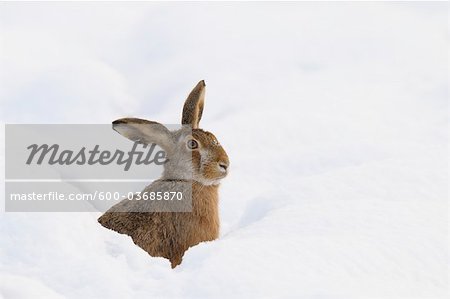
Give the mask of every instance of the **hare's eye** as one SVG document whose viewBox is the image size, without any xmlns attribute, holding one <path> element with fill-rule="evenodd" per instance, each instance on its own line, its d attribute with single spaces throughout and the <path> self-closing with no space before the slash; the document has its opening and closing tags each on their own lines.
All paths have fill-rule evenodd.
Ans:
<svg viewBox="0 0 450 299">
<path fill-rule="evenodd" d="M 199 148 L 198 147 L 198 143 L 197 141 L 193 139 L 189 139 L 187 142 L 187 147 L 192 150 L 195 149 Z"/>
</svg>

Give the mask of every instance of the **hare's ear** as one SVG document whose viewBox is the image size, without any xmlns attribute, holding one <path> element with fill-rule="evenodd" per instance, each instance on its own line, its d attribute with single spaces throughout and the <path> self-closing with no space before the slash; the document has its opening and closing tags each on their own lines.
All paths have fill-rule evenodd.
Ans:
<svg viewBox="0 0 450 299">
<path fill-rule="evenodd" d="M 172 133 L 163 125 L 159 123 L 142 119 L 134 118 L 124 118 L 113 121 L 113 129 L 125 137 L 131 140 L 136 142 L 140 142 L 146 144 L 156 143 L 167 152 L 170 152 L 174 145 L 174 141 Z"/>
<path fill-rule="evenodd" d="M 189 95 L 184 104 L 182 116 L 182 125 L 190 125 L 193 129 L 198 128 L 202 115 L 204 105 L 205 89 L 205 83 L 203 79 L 196 85 Z"/>
</svg>

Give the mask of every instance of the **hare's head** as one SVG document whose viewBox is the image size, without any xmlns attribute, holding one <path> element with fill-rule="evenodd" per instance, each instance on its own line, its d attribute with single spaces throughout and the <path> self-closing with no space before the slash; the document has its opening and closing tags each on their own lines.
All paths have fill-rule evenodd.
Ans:
<svg viewBox="0 0 450 299">
<path fill-rule="evenodd" d="M 198 127 L 201 119 L 203 110 L 205 93 L 205 83 L 202 79 L 195 87 L 189 95 L 184 105 L 182 115 L 182 128 L 172 131 L 160 123 L 147 120 L 134 118 L 125 118 L 117 120 L 113 122 L 113 129 L 122 135 L 136 142 L 147 144 L 157 143 L 166 153 L 167 159 L 165 166 L 164 178 L 175 179 L 192 179 L 206 185 L 218 184 L 228 173 L 229 160 L 226 153 L 216 138 L 212 133 L 203 130 Z"/>
</svg>

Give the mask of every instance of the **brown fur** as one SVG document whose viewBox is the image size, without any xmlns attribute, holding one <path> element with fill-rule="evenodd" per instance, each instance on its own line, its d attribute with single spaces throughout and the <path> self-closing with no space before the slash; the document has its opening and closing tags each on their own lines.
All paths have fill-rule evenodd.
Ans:
<svg viewBox="0 0 450 299">
<path fill-rule="evenodd" d="M 194 88 L 189 95 L 185 103 L 183 108 L 182 119 L 182 124 L 188 124 L 192 126 L 192 128 L 197 128 L 202 116 L 204 104 L 205 83 L 203 79 Z"/>
<path fill-rule="evenodd" d="M 213 134 L 198 128 L 204 105 L 205 85 L 204 81 L 200 81 L 189 95 L 183 109 L 182 124 L 191 126 L 189 130 L 183 129 L 171 132 L 164 126 L 156 122 L 133 118 L 123 118 L 113 122 L 113 129 L 131 140 L 146 143 L 157 143 L 166 151 L 168 158 L 162 178 L 154 182 L 145 188 L 142 193 L 149 192 L 181 191 L 192 198 L 192 212 L 153 212 L 167 209 L 148 209 L 148 205 L 159 205 L 164 208 L 165 201 L 156 202 L 125 199 L 111 208 L 97 220 L 100 224 L 119 233 L 129 235 L 137 245 L 153 256 L 166 258 L 170 260 L 172 268 L 180 264 L 185 251 L 201 242 L 215 240 L 219 235 L 218 192 L 219 182 L 226 176 L 229 163 L 228 156 Z M 198 148 L 189 148 L 186 142 L 194 139 L 198 144 Z"/>
<path fill-rule="evenodd" d="M 97 220 L 105 227 L 130 236 L 133 240 L 135 244 L 142 248 L 152 256 L 159 257 L 163 257 L 169 259 L 173 268 L 180 264 L 185 251 L 190 247 L 196 245 L 201 242 L 214 240 L 218 238 L 219 234 L 218 193 L 218 185 L 214 185 L 206 186 L 194 181 L 192 185 L 192 212 L 112 212 L 108 211 Z"/>
</svg>

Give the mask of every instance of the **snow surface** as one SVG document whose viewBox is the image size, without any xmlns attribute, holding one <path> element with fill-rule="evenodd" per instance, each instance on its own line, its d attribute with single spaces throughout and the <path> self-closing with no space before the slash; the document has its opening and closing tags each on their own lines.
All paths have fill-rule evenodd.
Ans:
<svg viewBox="0 0 450 299">
<path fill-rule="evenodd" d="M 231 174 L 222 184 L 220 208 L 222 227 L 220 239 L 191 248 L 185 255 L 182 265 L 172 270 L 167 260 L 150 257 L 127 237 L 105 229 L 96 222 L 97 213 L 0 213 L 0 298 L 311 298 L 448 298 L 449 243 L 448 238 L 448 3 L 309 3 L 32 3 L 0 3 L 0 118 L 3 123 L 108 123 L 117 118 L 131 115 L 169 123 L 179 120 L 184 97 L 197 81 L 205 78 L 208 90 L 202 127 L 214 132 L 231 158 Z"/>
</svg>

